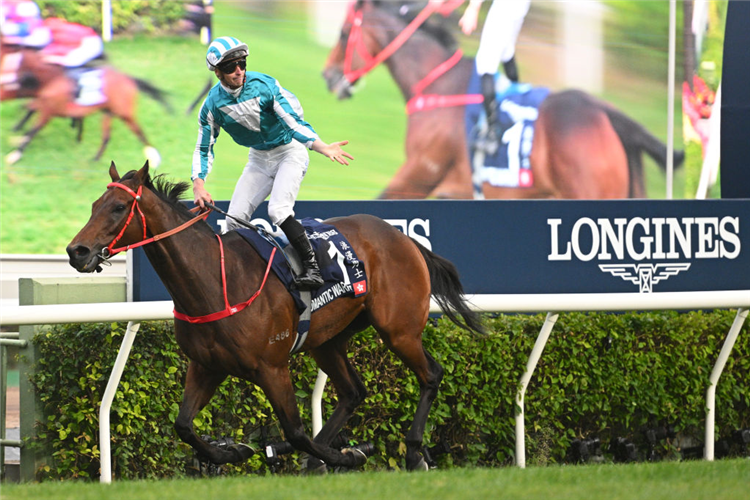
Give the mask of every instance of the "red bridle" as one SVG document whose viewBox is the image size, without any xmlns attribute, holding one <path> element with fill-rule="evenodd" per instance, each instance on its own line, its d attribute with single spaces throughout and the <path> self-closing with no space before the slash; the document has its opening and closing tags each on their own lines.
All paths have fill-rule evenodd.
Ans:
<svg viewBox="0 0 750 500">
<path fill-rule="evenodd" d="M 109 245 L 102 252 L 102 256 L 105 260 L 121 251 L 139 247 L 165 238 L 181 231 L 192 225 L 199 220 L 205 220 L 211 212 L 210 210 L 200 214 L 179 226 L 173 229 L 147 239 L 146 219 L 138 203 L 140 201 L 143 185 L 139 186 L 137 192 L 118 182 L 109 183 L 107 188 L 114 187 L 122 189 L 134 198 L 130 213 L 121 231 Z M 269 259 L 262 282 L 259 288 L 247 301 L 231 306 L 228 300 L 225 263 L 223 243 L 220 236 L 216 235 L 219 244 L 222 285 L 225 308 L 218 312 L 196 317 L 181 313 L 173 309 L 174 318 L 194 324 L 216 321 L 238 313 L 250 305 L 260 294 L 267 280 L 276 251 L 275 246 Z M 134 216 L 136 207 L 140 215 L 143 228 L 143 240 L 133 244 L 113 249 L 114 245 L 120 240 Z M 199 210 L 198 206 L 193 210 Z"/>
<path fill-rule="evenodd" d="M 200 214 L 183 224 L 173 229 L 150 238 L 147 237 L 147 226 L 145 216 L 140 208 L 139 203 L 141 197 L 143 186 L 139 186 L 137 193 L 123 183 L 113 182 L 108 184 L 107 188 L 115 187 L 123 190 L 132 196 L 134 199 L 129 215 L 123 227 L 119 233 L 107 247 L 102 250 L 102 258 L 107 259 L 120 252 L 139 247 L 158 240 L 165 238 L 181 231 L 190 226 L 199 220 L 205 220 L 210 213 L 210 210 Z M 134 216 L 136 209 L 140 215 L 143 232 L 143 240 L 133 244 L 117 248 L 113 248 L 118 241 L 120 240 L 127 229 Z M 194 210 L 198 210 L 197 206 Z"/>
<path fill-rule="evenodd" d="M 363 9 L 356 9 L 355 3 L 351 3 L 346 22 L 352 24 L 345 49 L 343 72 L 347 81 L 352 84 L 386 60 L 398 50 L 419 28 L 431 15 L 438 12 L 446 17 L 461 4 L 464 0 L 451 0 L 442 4 L 429 2 L 421 12 L 384 48 L 376 56 L 371 55 L 364 44 L 362 31 L 363 17 Z M 413 97 L 407 102 L 407 114 L 442 107 L 457 106 L 484 102 L 481 94 L 465 95 L 437 95 L 433 94 L 423 95 L 423 90 L 457 64 L 464 55 L 459 48 L 450 58 L 436 67 L 424 78 L 412 86 Z M 365 62 L 364 66 L 357 70 L 352 69 L 352 62 L 356 51 Z"/>
</svg>

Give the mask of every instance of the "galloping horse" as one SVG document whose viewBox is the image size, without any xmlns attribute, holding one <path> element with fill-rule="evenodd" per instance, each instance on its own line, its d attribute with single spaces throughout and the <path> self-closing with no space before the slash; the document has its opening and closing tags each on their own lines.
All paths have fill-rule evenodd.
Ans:
<svg viewBox="0 0 750 500">
<path fill-rule="evenodd" d="M 359 0 L 352 7 L 342 29 L 339 41 L 329 55 L 323 74 L 329 89 L 340 99 L 352 97 L 351 87 L 361 77 L 381 62 L 386 65 L 407 102 L 408 117 L 406 143 L 406 161 L 390 181 L 380 198 L 423 198 L 430 195 L 448 198 L 472 198 L 472 175 L 465 133 L 465 106 L 482 102 L 482 95 L 466 95 L 475 63 L 455 49 L 456 42 L 443 17 L 431 15 L 443 7 L 430 3 L 422 9 L 410 2 L 386 2 Z M 534 181 L 533 187 L 523 188 L 499 187 L 484 183 L 483 192 L 485 198 L 568 198 L 587 199 L 644 197 L 642 151 L 646 152 L 662 166 L 666 163 L 667 147 L 642 126 L 611 106 L 581 91 L 571 90 L 551 94 L 540 104 L 529 161 Z M 681 152 L 676 157 L 679 164 Z"/>
<path fill-rule="evenodd" d="M 3 89 L 2 99 L 29 97 L 34 98 L 28 105 L 29 113 L 15 128 L 19 128 L 34 111 L 39 113 L 34 126 L 23 136 L 18 147 L 5 158 L 9 165 L 21 159 L 24 150 L 32 140 L 54 116 L 80 119 L 100 110 L 104 112 L 102 123 L 102 143 L 94 158 L 97 162 L 101 158 L 110 138 L 112 116 L 120 117 L 145 146 L 147 158 L 158 159 L 158 151 L 150 145 L 135 117 L 137 95 L 139 90 L 144 92 L 171 111 L 171 107 L 167 101 L 163 92 L 146 81 L 126 75 L 110 67 L 91 68 L 99 73 L 101 81 L 102 102 L 92 105 L 77 104 L 76 99 L 76 90 L 77 82 L 66 74 L 63 68 L 44 63 L 38 53 L 30 50 L 23 50 L 12 55 L 20 58 L 15 63 L 19 80 L 19 87 Z M 79 130 L 79 139 L 82 132 L 82 124 Z"/>
<path fill-rule="evenodd" d="M 365 214 L 326 220 L 345 237 L 366 269 L 369 290 L 366 295 L 341 297 L 312 313 L 309 334 L 302 347 L 330 377 L 338 395 L 338 407 L 313 441 L 306 435 L 297 407 L 287 362 L 300 316 L 291 295 L 253 248 L 236 231 L 219 236 L 202 220 L 207 214 L 195 216 L 177 199 L 188 189 L 188 183 L 170 184 L 160 177 L 151 180 L 147 161 L 143 168 L 120 177 L 113 162 L 109 171 L 112 182 L 105 193 L 92 205 L 92 217 L 67 248 L 71 265 L 80 272 L 92 272 L 110 255 L 127 248 L 144 245 L 145 253 L 173 299 L 175 310 L 175 332 L 177 343 L 190 360 L 183 399 L 175 425 L 179 437 L 215 464 L 241 461 L 253 454 L 249 447 L 237 444 L 227 450 L 212 446 L 194 433 L 193 420 L 228 374 L 246 379 L 261 387 L 279 419 L 287 440 L 298 450 L 304 451 L 332 466 L 359 466 L 367 459 L 361 452 L 333 449 L 330 444 L 365 397 L 365 388 L 347 357 L 348 338 L 371 325 L 378 331 L 386 345 L 414 372 L 420 384 L 420 399 L 407 439 L 406 465 L 410 470 L 427 468 L 420 451 L 427 418 L 444 370 L 422 346 L 422 333 L 428 319 L 430 295 L 434 296 L 449 318 L 464 329 L 483 332 L 479 317 L 467 307 L 454 264 L 426 249 L 384 221 Z M 194 322 L 176 318 L 211 314 L 223 310 L 223 319 L 207 322 Z M 230 306 L 254 296 L 247 307 L 233 315 Z"/>
</svg>

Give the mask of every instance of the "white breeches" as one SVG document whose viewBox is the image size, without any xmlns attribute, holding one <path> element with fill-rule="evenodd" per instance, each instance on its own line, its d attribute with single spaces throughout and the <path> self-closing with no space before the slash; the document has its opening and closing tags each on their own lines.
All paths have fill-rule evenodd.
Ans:
<svg viewBox="0 0 750 500">
<path fill-rule="evenodd" d="M 482 31 L 479 48 L 475 58 L 478 74 L 495 74 L 501 62 L 507 62 L 514 56 L 517 39 L 530 5 L 530 0 L 494 0 L 489 9 Z"/>
<path fill-rule="evenodd" d="M 268 206 L 268 216 L 276 226 L 294 214 L 294 204 L 309 163 L 309 155 L 307 149 L 299 141 L 294 140 L 288 144 L 266 151 L 250 149 L 247 163 L 236 185 L 228 210 L 229 215 L 249 221 L 257 207 L 270 195 Z M 230 218 L 227 218 L 227 230 L 243 227 Z"/>
</svg>

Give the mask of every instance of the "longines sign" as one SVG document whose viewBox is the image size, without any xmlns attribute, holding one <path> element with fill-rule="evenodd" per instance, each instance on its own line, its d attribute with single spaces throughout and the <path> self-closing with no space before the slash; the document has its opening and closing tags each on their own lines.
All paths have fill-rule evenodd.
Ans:
<svg viewBox="0 0 750 500">
<path fill-rule="evenodd" d="M 296 217 L 326 218 L 366 212 L 379 216 L 429 248 L 451 260 L 458 268 L 467 293 L 611 293 L 618 292 L 649 293 L 653 292 L 750 289 L 750 200 L 560 201 L 545 200 L 531 201 L 484 200 L 480 201 L 422 201 L 297 202 Z M 141 250 L 134 253 L 133 300 L 165 300 L 169 298 Z M 256 213 L 253 222 L 274 229 L 267 221 L 265 203 Z M 208 221 L 221 232 L 223 220 L 213 215 Z M 219 207 L 226 209 L 226 201 Z"/>
</svg>

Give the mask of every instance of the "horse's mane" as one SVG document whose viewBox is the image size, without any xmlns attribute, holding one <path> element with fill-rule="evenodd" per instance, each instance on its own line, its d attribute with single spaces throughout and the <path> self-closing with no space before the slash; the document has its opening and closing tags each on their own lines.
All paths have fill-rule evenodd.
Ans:
<svg viewBox="0 0 750 500">
<path fill-rule="evenodd" d="M 426 22 L 421 25 L 418 31 L 422 32 L 434 39 L 444 48 L 449 51 L 455 51 L 457 47 L 457 42 L 451 27 L 457 25 L 452 15 L 447 18 L 440 15 L 432 15 Z M 426 2 L 418 2 L 410 1 L 394 2 L 391 0 L 373 0 L 373 5 L 383 11 L 388 13 L 393 16 L 401 19 L 408 24 L 424 9 Z"/>
<path fill-rule="evenodd" d="M 165 176 L 165 174 L 159 174 L 152 178 L 150 175 L 147 175 L 143 183 L 144 186 L 154 192 L 158 197 L 178 210 L 189 215 L 191 214 L 190 210 L 179 200 L 190 187 L 189 183 L 185 182 L 170 182 Z M 127 180 L 131 178 L 135 175 L 136 171 L 132 170 L 124 175 L 120 180 Z"/>
</svg>

